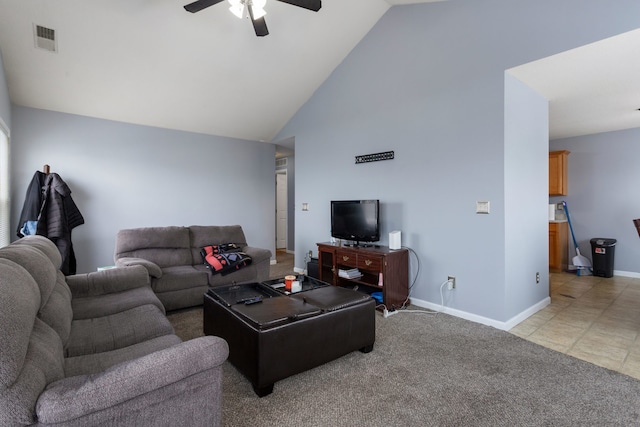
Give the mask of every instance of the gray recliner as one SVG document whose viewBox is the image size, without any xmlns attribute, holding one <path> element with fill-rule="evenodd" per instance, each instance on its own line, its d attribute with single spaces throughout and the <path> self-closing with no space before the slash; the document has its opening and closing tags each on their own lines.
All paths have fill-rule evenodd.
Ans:
<svg viewBox="0 0 640 427">
<path fill-rule="evenodd" d="M 172 426 L 176 425 L 207 426 L 220 425 L 222 364 L 228 356 L 227 342 L 218 337 L 204 337 L 182 343 L 164 314 L 164 308 L 149 286 L 147 272 L 142 266 L 65 277 L 59 270 L 61 258 L 55 244 L 41 236 L 28 236 L 0 250 L 0 426 L 38 425 L 73 426 Z"/>
</svg>

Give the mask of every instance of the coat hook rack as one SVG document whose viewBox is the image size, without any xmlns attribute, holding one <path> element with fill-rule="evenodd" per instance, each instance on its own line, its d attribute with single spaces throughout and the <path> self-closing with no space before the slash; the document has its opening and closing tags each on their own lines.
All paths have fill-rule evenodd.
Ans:
<svg viewBox="0 0 640 427">
<path fill-rule="evenodd" d="M 50 166 L 47 164 L 46 163 L 43 167 L 43 172 L 48 175 L 50 172 Z"/>
</svg>

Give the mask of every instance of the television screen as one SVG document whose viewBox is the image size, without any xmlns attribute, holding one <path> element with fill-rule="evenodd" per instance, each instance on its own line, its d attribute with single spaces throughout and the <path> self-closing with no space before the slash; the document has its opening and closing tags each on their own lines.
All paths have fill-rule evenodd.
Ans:
<svg viewBox="0 0 640 427">
<path fill-rule="evenodd" d="M 379 200 L 350 200 L 348 201 L 331 201 L 331 236 L 338 239 L 355 241 L 356 242 L 375 242 L 379 240 Z"/>
</svg>

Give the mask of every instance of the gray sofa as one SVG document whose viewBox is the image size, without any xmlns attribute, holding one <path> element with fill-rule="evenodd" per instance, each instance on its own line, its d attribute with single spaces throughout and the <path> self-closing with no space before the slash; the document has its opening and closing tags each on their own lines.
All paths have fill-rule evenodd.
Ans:
<svg viewBox="0 0 640 427">
<path fill-rule="evenodd" d="M 220 425 L 222 364 L 228 356 L 228 344 L 220 337 L 205 337 L 183 342 L 176 336 L 165 315 L 164 308 L 149 286 L 148 274 L 142 266 L 65 277 L 60 271 L 61 257 L 55 245 L 43 236 L 28 236 L 0 249 L 0 426 L 36 425 L 41 426 L 213 426 Z"/>
<path fill-rule="evenodd" d="M 142 265 L 146 268 L 151 278 L 151 286 L 167 311 L 203 304 L 205 294 L 209 287 L 228 285 L 233 283 L 258 282 L 269 280 L 270 259 L 272 254 L 270 250 L 252 247 L 248 245 L 241 225 L 229 225 L 227 226 L 192 226 L 188 227 L 176 226 L 139 228 L 120 230 L 117 234 L 114 255 L 116 266 L 120 267 Z M 205 265 L 200 252 L 204 246 L 218 245 L 232 243 L 239 246 L 241 250 L 253 259 L 250 265 L 227 275 L 213 274 Z"/>
</svg>

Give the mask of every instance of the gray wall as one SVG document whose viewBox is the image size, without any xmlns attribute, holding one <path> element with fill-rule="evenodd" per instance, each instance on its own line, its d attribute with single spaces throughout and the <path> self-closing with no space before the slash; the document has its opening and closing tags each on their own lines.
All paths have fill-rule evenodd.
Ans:
<svg viewBox="0 0 640 427">
<path fill-rule="evenodd" d="M 539 250 L 548 247 L 548 217 L 539 216 L 539 210 L 531 208 L 547 204 L 548 194 L 546 183 L 548 178 L 548 124 L 549 110 L 547 100 L 514 77 L 506 73 L 505 78 L 505 179 L 505 304 L 506 318 L 511 318 L 529 307 L 532 301 L 540 301 L 549 295 L 548 250 Z"/>
<path fill-rule="evenodd" d="M 14 107 L 12 117 L 12 229 L 16 229 L 27 186 L 35 172 L 47 164 L 67 182 L 73 192 L 72 196 L 85 218 L 85 223 L 74 230 L 72 235 L 80 272 L 92 271 L 99 266 L 113 264 L 114 243 L 117 230 L 125 228 L 176 225 L 214 225 L 241 224 L 250 245 L 269 249 L 275 254 L 275 229 L 274 222 L 275 200 L 275 145 L 129 124 L 29 108 Z"/>
<path fill-rule="evenodd" d="M 296 137 L 296 200 L 310 202 L 310 210 L 296 216 L 296 266 L 301 267 L 305 252 L 329 238 L 329 204 L 330 199 L 375 198 L 382 200 L 382 244 L 390 230 L 402 230 L 403 244 L 416 250 L 422 267 L 411 295 L 416 300 L 440 304 L 440 285 L 450 274 L 457 277 L 457 290 L 447 294 L 447 304 L 455 313 L 506 322 L 524 307 L 532 307 L 544 300 L 544 283 L 536 284 L 532 273 L 548 271 L 547 255 L 527 256 L 532 253 L 547 254 L 547 177 L 547 139 L 532 151 L 526 161 L 540 169 L 515 172 L 524 162 L 519 152 L 509 152 L 505 138 L 505 98 L 516 105 L 518 94 L 504 94 L 515 85 L 505 85 L 504 71 L 509 68 L 640 27 L 640 3 L 633 1 L 530 0 L 514 2 L 509 0 L 451 0 L 444 2 L 392 7 L 281 132 L 278 138 Z M 354 155 L 395 150 L 395 160 L 354 166 Z M 475 215 L 475 201 L 491 201 L 491 215 Z M 505 184 L 508 173 L 515 174 L 523 196 L 518 196 Z M 541 135 L 548 123 L 530 123 L 533 134 Z M 531 246 L 515 255 L 505 253 L 518 243 Z M 540 102 L 523 91 L 524 102 Z M 416 262 L 412 262 L 412 275 L 416 270 Z"/>
<path fill-rule="evenodd" d="M 550 146 L 551 150 L 568 150 L 572 153 L 568 156 L 568 195 L 564 197 L 553 197 L 549 199 L 552 204 L 566 200 L 571 215 L 572 223 L 582 255 L 592 258 L 590 240 L 596 237 L 617 238 L 615 253 L 614 268 L 616 274 L 640 277 L 640 240 L 631 219 L 640 218 L 640 168 L 638 164 L 640 157 L 640 129 L 625 130 L 551 141 Z M 570 241 L 570 258 L 574 257 L 573 242 Z"/>
</svg>

